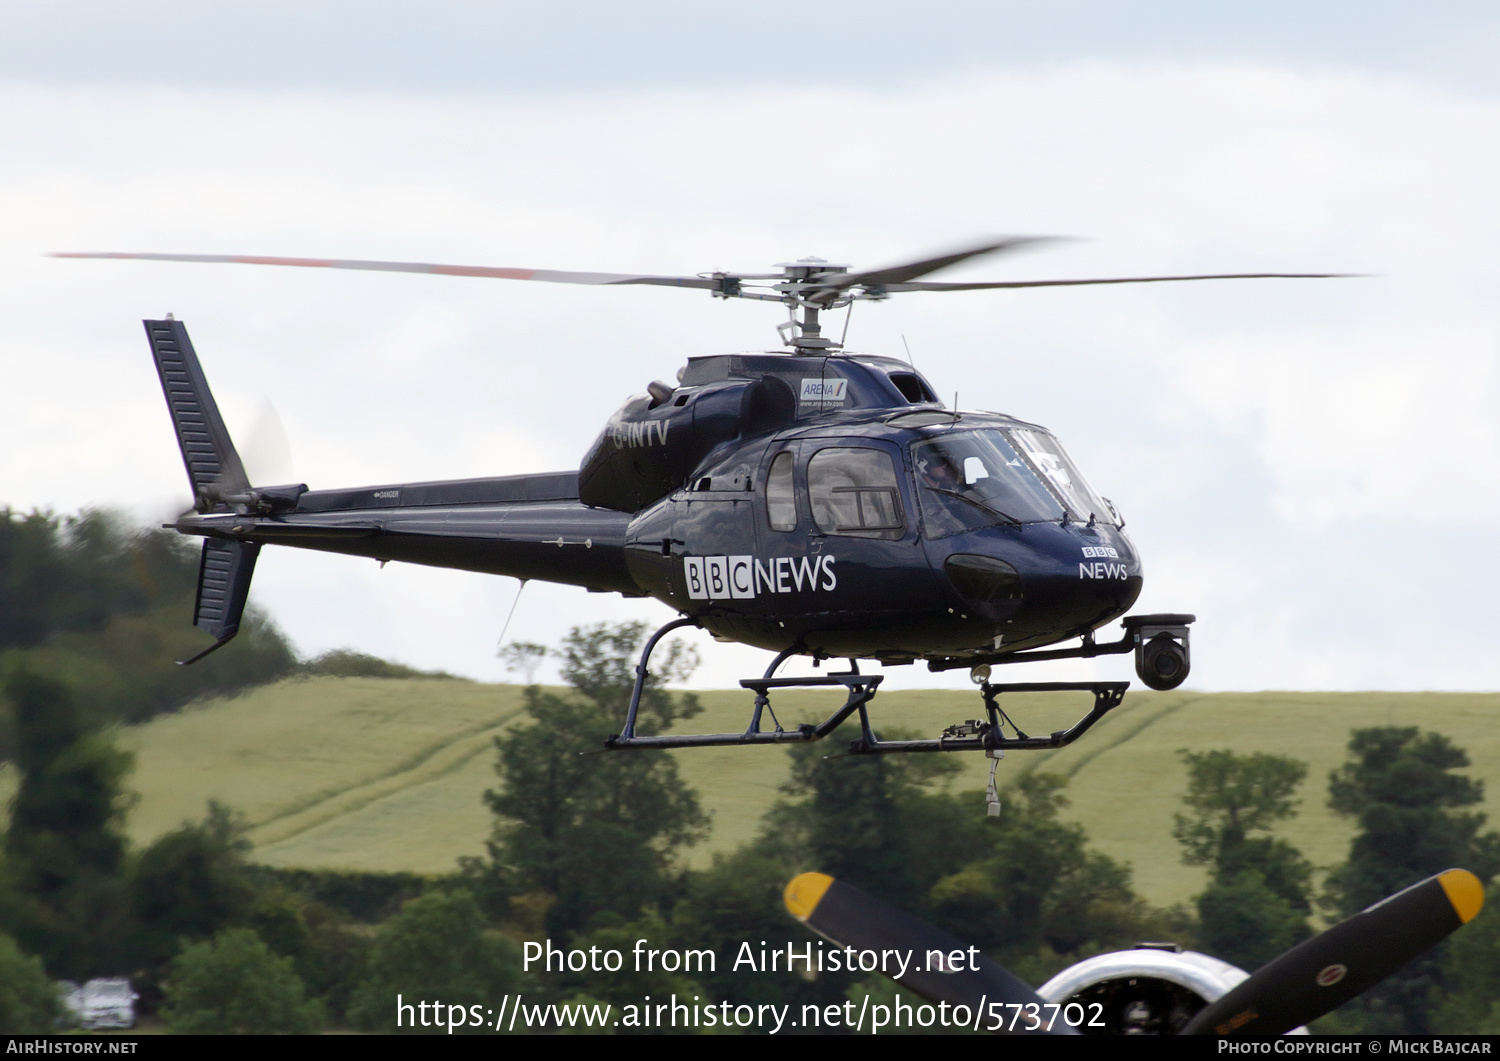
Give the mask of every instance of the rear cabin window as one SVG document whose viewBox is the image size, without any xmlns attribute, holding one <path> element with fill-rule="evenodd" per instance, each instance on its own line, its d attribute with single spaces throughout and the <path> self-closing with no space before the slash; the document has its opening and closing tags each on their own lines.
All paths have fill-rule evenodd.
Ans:
<svg viewBox="0 0 1500 1061">
<path fill-rule="evenodd" d="M 823 533 L 868 538 L 893 540 L 903 537 L 904 529 L 897 476 L 891 457 L 883 450 L 863 448 L 831 448 L 817 451 L 808 462 L 808 486 L 814 521 Z"/>
<path fill-rule="evenodd" d="M 796 508 L 793 484 L 793 453 L 785 450 L 774 458 L 767 477 L 766 497 L 769 523 L 772 530 L 788 531 L 796 528 Z"/>
</svg>

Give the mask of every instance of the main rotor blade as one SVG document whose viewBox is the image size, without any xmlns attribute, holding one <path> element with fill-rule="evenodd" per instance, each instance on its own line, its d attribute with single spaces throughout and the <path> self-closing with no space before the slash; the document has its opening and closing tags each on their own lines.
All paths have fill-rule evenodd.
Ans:
<svg viewBox="0 0 1500 1061">
<path fill-rule="evenodd" d="M 1483 905 L 1484 889 L 1478 878 L 1465 869 L 1451 869 L 1417 884 L 1370 907 L 1274 959 L 1221 998 L 1203 1009 L 1183 1028 L 1182 1034 L 1274 1036 L 1320 1017 L 1372 987 L 1433 946 L 1475 916 Z"/>
<path fill-rule="evenodd" d="M 965 283 L 927 282 L 893 283 L 883 285 L 885 292 L 928 291 L 948 291 L 1093 285 L 1236 279 L 1291 278 L 1338 278 L 1358 276 L 1363 274 L 1321 274 L 1258 273 L 1254 274 L 1212 274 L 1115 278 L 985 282 Z"/>
<path fill-rule="evenodd" d="M 1042 1023 L 1033 1033 L 1043 1033 L 1047 1024 L 1045 1002 L 1035 991 L 1004 968 L 932 926 L 869 895 L 854 886 L 820 873 L 810 872 L 795 877 L 784 890 L 784 903 L 789 913 L 825 938 L 856 951 L 891 952 L 909 957 L 908 971 L 893 982 L 933 1002 L 967 1006 L 977 1029 L 1009 1032 L 1008 1023 L 1018 1023 L 1017 1032 L 1023 1031 L 1030 1018 L 1012 1021 L 1018 1010 L 1005 1011 L 1004 1006 L 1035 1004 Z M 990 1028 L 992 1011 L 1007 1015 L 1000 1028 Z M 1052 1033 L 1074 1033 L 1074 1029 L 1058 1025 Z"/>
<path fill-rule="evenodd" d="M 201 263 L 226 263 L 416 273 L 593 285 L 651 285 L 717 290 L 721 282 L 712 278 L 603 273 L 454 265 L 427 263 L 255 256 L 104 252 L 59 252 L 48 256 L 64 258 L 123 259 Z"/>
<path fill-rule="evenodd" d="M 991 237 L 979 243 L 961 246 L 932 257 L 856 273 L 836 274 L 827 278 L 828 285 L 840 288 L 863 284 L 889 286 L 929 274 L 973 257 L 1010 251 L 1024 246 L 1056 241 L 1059 237 L 1018 237 Z"/>
</svg>

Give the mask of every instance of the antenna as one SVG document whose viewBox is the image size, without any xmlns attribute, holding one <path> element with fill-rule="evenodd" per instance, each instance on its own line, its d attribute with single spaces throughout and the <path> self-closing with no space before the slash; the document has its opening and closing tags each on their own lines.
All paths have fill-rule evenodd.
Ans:
<svg viewBox="0 0 1500 1061">
<path fill-rule="evenodd" d="M 510 610 L 507 616 L 497 643 L 497 655 L 504 646 L 506 634 L 509 626 L 514 615 L 522 593 L 529 580 L 522 577 L 519 581 L 518 589 Z"/>
</svg>

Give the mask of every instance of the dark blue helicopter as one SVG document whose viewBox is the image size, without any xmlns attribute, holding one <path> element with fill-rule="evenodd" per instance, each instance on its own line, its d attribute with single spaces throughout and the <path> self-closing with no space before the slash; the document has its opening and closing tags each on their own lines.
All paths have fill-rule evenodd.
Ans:
<svg viewBox="0 0 1500 1061">
<path fill-rule="evenodd" d="M 145 322 L 194 493 L 194 507 L 170 526 L 205 539 L 194 623 L 217 639 L 199 658 L 236 636 L 260 546 L 274 544 L 583 586 L 591 591 L 653 597 L 682 614 L 647 641 L 624 728 L 605 742 L 611 749 L 816 740 L 858 711 L 863 728 L 854 753 L 1059 746 L 1076 738 L 1119 701 L 1128 683 L 990 684 L 990 665 L 1134 652 L 1137 674 L 1153 689 L 1174 689 L 1189 673 L 1189 614 L 1127 617 L 1120 640 L 1096 644 L 1093 631 L 1125 614 L 1142 591 L 1141 560 L 1113 503 L 1094 493 L 1052 432 L 1007 415 L 946 409 L 927 380 L 905 361 L 847 352 L 821 334 L 819 312 L 891 293 L 1327 274 L 1236 274 L 1084 280 L 941 283 L 915 279 L 971 257 L 1013 249 L 1037 240 L 1006 237 L 888 268 L 859 272 L 814 258 L 783 265 L 779 273 L 648 276 L 355 261 L 158 254 L 61 255 L 405 271 L 587 284 L 690 286 L 718 296 L 782 302 L 791 316 L 779 329 L 790 352 L 692 357 L 673 385 L 656 381 L 614 413 L 576 472 L 312 491 L 304 484 L 262 487 L 251 485 L 217 410 L 183 323 L 171 319 Z M 652 650 L 666 632 L 685 625 L 778 653 L 763 677 L 741 683 L 757 693 L 750 724 L 742 734 L 637 735 L 634 718 Z M 858 673 L 859 658 L 889 666 L 925 661 L 932 670 L 971 667 L 988 716 L 952 727 L 936 740 L 880 741 L 864 709 L 882 679 Z M 1002 691 L 1093 691 L 1096 707 L 1071 729 L 1031 738 L 996 705 Z M 771 690 L 791 685 L 843 685 L 848 702 L 820 725 L 762 727 Z M 775 670 L 791 655 L 849 659 L 849 673 L 777 679 Z M 1074 648 L 1043 648 L 1075 638 Z"/>
</svg>

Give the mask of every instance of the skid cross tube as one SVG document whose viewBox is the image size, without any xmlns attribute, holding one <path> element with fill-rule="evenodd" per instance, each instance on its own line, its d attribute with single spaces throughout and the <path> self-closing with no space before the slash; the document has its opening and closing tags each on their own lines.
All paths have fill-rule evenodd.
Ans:
<svg viewBox="0 0 1500 1061">
<path fill-rule="evenodd" d="M 633 730 L 606 738 L 604 744 L 607 749 L 656 749 L 810 742 L 824 738 L 858 709 L 863 716 L 864 706 L 873 698 L 883 679 L 883 675 L 862 675 L 855 672 L 803 678 L 766 678 L 741 680 L 741 686 L 757 693 L 751 724 L 743 733 L 691 735 L 635 736 Z M 823 722 L 816 725 L 804 723 L 792 729 L 784 729 L 778 724 L 774 730 L 763 731 L 759 728 L 762 711 L 769 703 L 769 690 L 802 686 L 823 687 L 841 685 L 847 690 L 846 702 Z"/>
<path fill-rule="evenodd" d="M 1052 749 L 1063 747 L 1073 742 L 1122 701 L 1129 682 L 1035 683 L 993 684 L 986 682 L 980 688 L 988 717 L 988 722 L 973 722 L 950 727 L 941 738 L 924 740 L 880 741 L 866 727 L 861 737 L 850 743 L 849 754 L 885 754 L 903 752 L 944 752 L 969 750 Z M 1070 727 L 1044 736 L 1028 736 L 998 707 L 997 696 L 1009 692 L 1055 692 L 1059 691 L 1086 691 L 1094 694 L 1095 702 L 1089 713 Z M 1016 730 L 1016 737 L 1004 737 L 1002 721 Z"/>
</svg>

